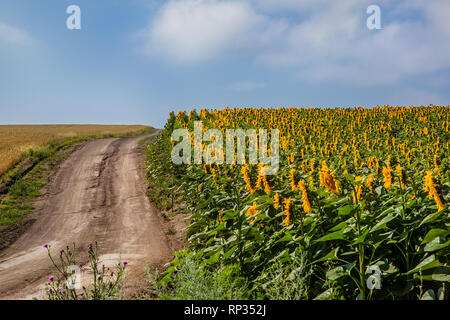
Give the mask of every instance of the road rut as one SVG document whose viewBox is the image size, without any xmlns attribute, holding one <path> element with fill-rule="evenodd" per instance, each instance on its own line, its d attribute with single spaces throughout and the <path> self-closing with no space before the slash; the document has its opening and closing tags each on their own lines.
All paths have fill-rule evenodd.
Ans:
<svg viewBox="0 0 450 320">
<path fill-rule="evenodd" d="M 11 246 L 0 253 L 0 299 L 26 299 L 43 297 L 44 285 L 51 271 L 51 266 L 46 250 L 41 246 L 48 242 L 56 255 L 59 248 L 75 243 L 77 247 L 77 261 L 79 265 L 86 262 L 86 248 L 90 242 L 97 240 L 102 262 L 114 264 L 120 259 L 129 261 L 127 279 L 131 281 L 137 277 L 143 278 L 143 268 L 146 261 L 157 266 L 168 261 L 172 254 L 157 211 L 150 203 L 146 194 L 146 183 L 143 157 L 138 142 L 146 136 L 118 139 L 101 139 L 88 142 L 64 161 L 50 183 L 46 187 L 46 192 L 36 204 L 32 216 L 35 221 L 23 235 Z"/>
</svg>

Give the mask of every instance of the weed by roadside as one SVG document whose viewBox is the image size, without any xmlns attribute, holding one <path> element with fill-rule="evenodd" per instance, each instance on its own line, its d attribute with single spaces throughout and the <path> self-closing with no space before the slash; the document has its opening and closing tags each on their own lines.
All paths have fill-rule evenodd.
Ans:
<svg viewBox="0 0 450 320">
<path fill-rule="evenodd" d="M 192 254 L 187 251 L 182 251 L 178 256 L 177 263 L 172 266 L 167 272 L 162 273 L 148 265 L 147 266 L 148 287 L 146 290 L 149 298 L 165 300 L 221 300 L 244 299 L 246 294 L 246 283 L 244 279 L 237 276 L 237 266 L 223 266 L 213 271 L 202 265 Z"/>
<path fill-rule="evenodd" d="M 259 295 L 264 298 L 272 300 L 297 300 L 308 299 L 309 282 L 311 274 L 311 269 L 307 259 L 307 252 L 300 250 L 296 250 L 291 260 L 284 264 L 277 260 L 272 265 L 267 268 L 266 272 L 262 272 L 260 276 L 255 281 L 256 286 L 261 289 Z"/>
<path fill-rule="evenodd" d="M 88 245 L 88 252 L 89 266 L 92 271 L 92 282 L 87 286 L 81 286 L 81 278 L 80 269 L 76 264 L 74 256 L 75 248 L 75 243 L 72 247 L 68 246 L 59 250 L 58 261 L 51 255 L 49 243 L 42 246 L 48 250 L 48 255 L 55 269 L 55 275 L 51 275 L 46 285 L 46 295 L 49 300 L 104 300 L 119 299 L 122 297 L 121 292 L 127 261 L 118 262 L 113 270 L 107 268 L 99 262 L 98 251 L 98 244 L 95 242 Z"/>
</svg>

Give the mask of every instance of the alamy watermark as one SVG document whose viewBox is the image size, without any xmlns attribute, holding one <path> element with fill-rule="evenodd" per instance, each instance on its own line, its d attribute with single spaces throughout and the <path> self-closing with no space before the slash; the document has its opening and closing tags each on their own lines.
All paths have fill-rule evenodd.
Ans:
<svg viewBox="0 0 450 320">
<path fill-rule="evenodd" d="M 225 155 L 224 152 L 224 141 L 223 133 L 218 129 L 214 128 L 206 130 L 203 134 L 203 126 L 201 121 L 194 121 L 194 132 L 180 128 L 173 131 L 171 138 L 174 143 L 177 142 L 172 148 L 171 157 L 173 164 L 192 164 L 192 144 L 193 146 L 193 163 L 199 165 L 203 163 L 208 164 L 237 164 L 241 165 L 246 163 L 246 139 L 248 139 L 248 164 L 255 164 L 261 163 L 266 166 L 262 173 L 264 175 L 274 175 L 278 172 L 279 164 L 279 129 L 271 129 L 270 134 L 270 155 L 268 149 L 268 129 L 259 129 L 258 132 L 254 129 L 226 129 Z M 203 142 L 211 142 L 207 145 L 203 145 Z"/>
<path fill-rule="evenodd" d="M 369 30 L 375 30 L 373 29 L 380 30 L 381 28 L 381 10 L 379 6 L 377 5 L 371 5 L 367 7 L 366 13 L 370 15 L 367 19 L 366 21 L 366 25 Z"/>
<path fill-rule="evenodd" d="M 75 5 L 71 5 L 67 7 L 66 12 L 66 13 L 71 15 L 66 19 L 66 25 L 69 30 L 75 30 L 73 29 L 80 30 L 81 28 L 81 10 L 79 6 Z"/>
<path fill-rule="evenodd" d="M 81 279 L 81 268 L 76 265 L 69 265 L 67 269 L 67 274 L 70 275 L 67 279 L 66 285 L 67 287 L 68 288 L 72 290 L 77 289 L 77 290 L 82 288 Z"/>
<path fill-rule="evenodd" d="M 376 265 L 372 265 L 368 267 L 367 272 L 367 273 L 371 275 L 367 278 L 366 283 L 367 287 L 369 290 L 376 289 L 381 289 L 381 272 L 380 268 Z"/>
<path fill-rule="evenodd" d="M 366 21 L 366 25 L 369 30 L 378 30 L 382 29 L 381 24 L 381 10 L 380 6 L 373 4 L 367 7 L 366 12 L 369 16 Z M 66 8 L 66 13 L 70 15 L 66 21 L 66 25 L 67 29 L 72 30 L 81 30 L 81 8 L 77 5 L 71 5 Z"/>
</svg>

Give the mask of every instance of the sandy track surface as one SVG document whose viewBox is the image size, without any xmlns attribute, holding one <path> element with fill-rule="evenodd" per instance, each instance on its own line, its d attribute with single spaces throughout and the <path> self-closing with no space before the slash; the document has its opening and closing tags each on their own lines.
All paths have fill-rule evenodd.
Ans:
<svg viewBox="0 0 450 320">
<path fill-rule="evenodd" d="M 46 281 L 51 272 L 51 266 L 46 250 L 41 246 L 48 242 L 57 256 L 59 248 L 75 242 L 77 247 L 77 264 L 86 263 L 86 248 L 91 241 L 97 240 L 102 262 L 113 264 L 120 260 L 129 260 L 127 283 L 143 277 L 143 270 L 146 260 L 155 266 L 169 261 L 172 253 L 157 212 L 146 197 L 146 183 L 143 157 L 139 149 L 139 141 L 150 135 L 121 139 L 105 139 L 90 141 L 64 161 L 50 183 L 46 186 L 44 194 L 36 204 L 36 208 L 31 217 L 36 220 L 25 233 L 10 247 L 0 252 L 0 299 L 29 299 L 35 297 L 42 298 Z"/>
</svg>

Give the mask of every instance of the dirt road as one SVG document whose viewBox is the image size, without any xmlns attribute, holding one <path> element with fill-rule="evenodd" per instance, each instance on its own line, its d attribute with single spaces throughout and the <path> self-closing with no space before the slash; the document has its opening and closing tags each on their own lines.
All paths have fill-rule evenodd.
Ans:
<svg viewBox="0 0 450 320">
<path fill-rule="evenodd" d="M 98 240 L 102 262 L 113 264 L 120 260 L 129 260 L 127 280 L 138 277 L 142 278 L 145 261 L 155 264 L 166 263 L 172 254 L 157 212 L 150 203 L 146 195 L 146 184 L 143 157 L 139 150 L 139 141 L 146 136 L 121 139 L 105 139 L 90 141 L 64 161 L 50 183 L 46 186 L 44 194 L 38 202 L 32 216 L 35 221 L 27 231 L 11 246 L 0 253 L 0 299 L 29 299 L 34 297 L 43 298 L 44 285 L 52 269 L 46 251 L 41 245 L 49 243 L 56 255 L 60 248 L 75 242 L 78 248 L 77 259 L 79 264 L 86 262 L 86 249 L 90 241 Z"/>
</svg>

